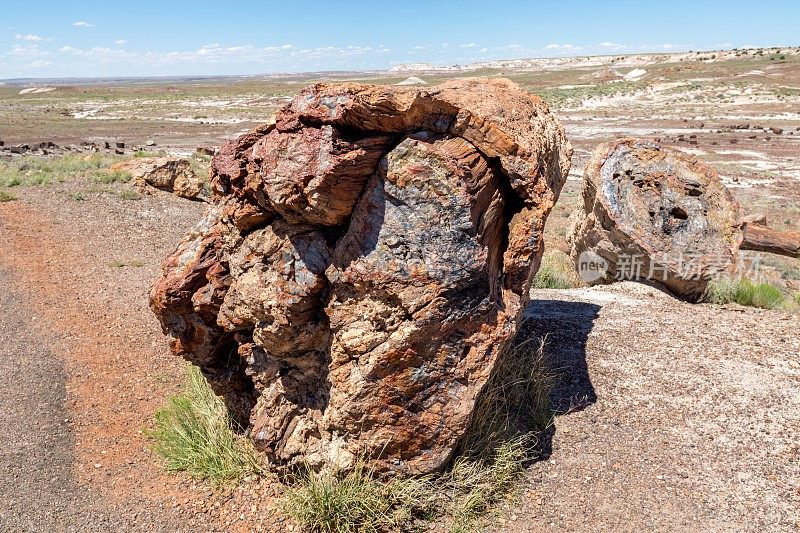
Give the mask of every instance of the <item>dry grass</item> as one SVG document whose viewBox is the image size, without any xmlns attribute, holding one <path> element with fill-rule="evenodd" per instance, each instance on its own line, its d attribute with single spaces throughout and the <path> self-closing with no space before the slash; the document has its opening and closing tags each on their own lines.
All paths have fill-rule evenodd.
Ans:
<svg viewBox="0 0 800 533">
<path fill-rule="evenodd" d="M 215 395 L 197 367 L 189 366 L 183 392 L 169 398 L 167 404 L 155 413 L 154 429 L 147 432 L 153 443 L 153 449 L 163 458 L 165 467 L 169 471 L 183 471 L 195 478 L 206 479 L 217 485 L 232 482 L 246 475 L 260 472 L 260 459 L 249 441 L 235 431 L 234 424 L 221 399 Z"/>
<path fill-rule="evenodd" d="M 582 286 L 582 282 L 576 271 L 574 264 L 570 257 L 560 250 L 547 251 L 543 256 L 541 265 L 534 278 L 533 284 L 535 288 L 563 289 L 574 288 Z"/>
<path fill-rule="evenodd" d="M 436 493 L 430 478 L 393 479 L 387 482 L 379 481 L 363 459 L 358 461 L 353 469 L 347 472 L 315 472 L 309 469 L 286 490 L 281 505 L 285 512 L 308 530 L 329 533 L 377 532 L 404 529 L 414 522 L 414 517 L 430 513 L 436 498 Z"/>
</svg>

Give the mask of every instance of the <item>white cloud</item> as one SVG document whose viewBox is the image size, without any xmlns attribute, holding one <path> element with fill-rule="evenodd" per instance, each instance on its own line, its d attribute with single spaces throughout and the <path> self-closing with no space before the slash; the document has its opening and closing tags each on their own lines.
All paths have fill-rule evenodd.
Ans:
<svg viewBox="0 0 800 533">
<path fill-rule="evenodd" d="M 85 27 L 87 28 L 94 27 L 94 24 L 89 23 L 85 21 L 77 21 L 73 23 L 73 26 L 78 27 Z"/>
<path fill-rule="evenodd" d="M 127 44 L 127 40 L 123 39 L 117 39 L 119 40 L 115 40 L 113 44 L 118 45 L 122 45 Z"/>
<path fill-rule="evenodd" d="M 382 46 L 347 46 L 341 47 L 329 46 L 313 48 L 300 48 L 290 44 L 260 48 L 252 45 L 232 46 L 223 46 L 217 43 L 204 45 L 197 49 L 188 51 L 144 52 L 129 51 L 117 48 L 97 47 L 81 49 L 70 46 L 65 46 L 58 49 L 58 53 L 99 64 L 103 64 L 113 62 L 139 66 L 196 63 L 207 64 L 216 63 L 223 64 L 252 63 L 276 63 L 280 61 L 309 62 L 320 60 L 332 60 L 365 56 L 384 55 L 390 53 L 392 49 Z"/>
<path fill-rule="evenodd" d="M 38 35 L 32 34 L 16 34 L 15 37 L 16 40 L 20 40 L 32 42 L 37 42 L 50 41 L 51 39 L 43 37 Z"/>
<path fill-rule="evenodd" d="M 52 55 L 51 52 L 45 51 L 38 48 L 38 45 L 34 44 L 28 45 L 14 45 L 7 54 L 8 55 L 23 60 L 30 60 L 34 58 L 46 57 Z"/>
<path fill-rule="evenodd" d="M 459 45 L 460 48 L 475 48 L 479 46 L 476 43 L 472 42 L 471 43 L 467 43 Z"/>
<path fill-rule="evenodd" d="M 558 44 L 552 43 L 545 46 L 545 50 L 555 50 L 572 51 L 576 51 L 581 50 L 585 47 L 582 46 L 578 46 L 570 44 Z"/>
</svg>

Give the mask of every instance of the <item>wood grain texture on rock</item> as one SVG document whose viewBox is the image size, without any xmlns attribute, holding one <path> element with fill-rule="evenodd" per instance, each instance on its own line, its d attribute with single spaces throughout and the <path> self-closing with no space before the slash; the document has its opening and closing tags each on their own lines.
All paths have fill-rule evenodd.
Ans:
<svg viewBox="0 0 800 533">
<path fill-rule="evenodd" d="M 516 332 L 543 249 L 543 225 L 567 177 L 572 150 L 561 127 L 542 102 L 506 80 L 465 79 L 425 88 L 320 84 L 305 89 L 277 114 L 276 120 L 225 145 L 212 162 L 213 205 L 199 229 L 184 240 L 167 262 L 151 293 L 151 306 L 171 339 L 172 351 L 201 367 L 215 389 L 250 430 L 256 445 L 276 468 L 307 463 L 317 468 L 347 467 L 362 453 L 379 469 L 418 474 L 442 469 L 465 433 L 474 405 L 504 348 Z"/>
<path fill-rule="evenodd" d="M 643 139 L 622 139 L 598 145 L 586 167 L 583 186 L 584 211 L 576 222 L 569 237 L 572 255 L 585 280 L 591 283 L 608 283 L 619 279 L 646 280 L 665 287 L 678 296 L 694 302 L 702 297 L 710 280 L 721 275 L 735 273 L 740 248 L 796 256 L 800 246 L 800 238 L 795 234 L 770 230 L 757 220 L 742 215 L 739 204 L 721 182 L 715 170 L 692 155 Z M 588 270 L 587 266 L 600 263 L 602 270 Z"/>
</svg>

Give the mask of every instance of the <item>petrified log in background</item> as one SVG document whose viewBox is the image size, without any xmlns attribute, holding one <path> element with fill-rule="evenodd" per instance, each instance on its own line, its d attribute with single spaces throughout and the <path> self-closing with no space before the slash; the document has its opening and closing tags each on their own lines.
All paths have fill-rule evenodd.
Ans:
<svg viewBox="0 0 800 533">
<path fill-rule="evenodd" d="M 716 171 L 693 156 L 644 139 L 623 139 L 598 145 L 585 169 L 583 190 L 584 212 L 577 221 L 569 238 L 572 256 L 585 280 L 591 283 L 607 283 L 621 278 L 646 280 L 663 285 L 675 294 L 689 300 L 697 300 L 704 294 L 709 280 L 734 269 L 740 248 L 797 256 L 800 243 L 799 235 L 771 230 L 757 220 L 742 216 L 739 205 L 720 180 Z"/>
<path fill-rule="evenodd" d="M 562 129 L 542 102 L 506 80 L 469 79 L 424 89 L 358 85 L 318 85 L 307 88 L 276 116 L 276 124 L 264 126 L 224 146 L 211 164 L 215 203 L 201 225 L 178 246 L 151 292 L 151 305 L 171 339 L 172 350 L 201 367 L 212 385 L 243 423 L 250 426 L 255 443 L 276 466 L 303 463 L 347 467 L 361 452 L 376 460 L 376 467 L 406 472 L 431 472 L 444 466 L 466 430 L 476 400 L 505 345 L 514 335 L 542 254 L 544 222 L 568 174 L 571 150 Z"/>
</svg>

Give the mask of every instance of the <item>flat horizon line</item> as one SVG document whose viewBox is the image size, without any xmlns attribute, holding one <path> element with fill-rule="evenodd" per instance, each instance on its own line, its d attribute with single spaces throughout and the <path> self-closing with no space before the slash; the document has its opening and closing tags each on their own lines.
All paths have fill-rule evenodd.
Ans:
<svg viewBox="0 0 800 533">
<path fill-rule="evenodd" d="M 60 82 L 84 82 L 99 81 L 174 80 L 240 78 L 277 77 L 299 77 L 317 75 L 372 74 L 376 73 L 397 74 L 418 72 L 419 73 L 429 72 L 433 73 L 489 63 L 520 61 L 572 59 L 583 57 L 592 58 L 679 55 L 684 54 L 726 52 L 745 50 L 800 49 L 800 46 L 782 45 L 772 45 L 770 46 L 751 46 L 736 48 L 703 49 L 680 51 L 655 51 L 628 53 L 589 54 L 580 54 L 557 56 L 536 56 L 520 58 L 507 58 L 486 60 L 460 64 L 436 65 L 426 61 L 419 61 L 400 63 L 388 68 L 355 70 L 316 70 L 292 72 L 269 72 L 253 74 L 189 74 L 185 75 L 99 76 L 23 77 L 0 79 L 1 85 L 20 85 L 33 82 L 49 82 L 55 86 Z M 431 65 L 431 70 L 394 70 L 406 65 Z"/>
</svg>

